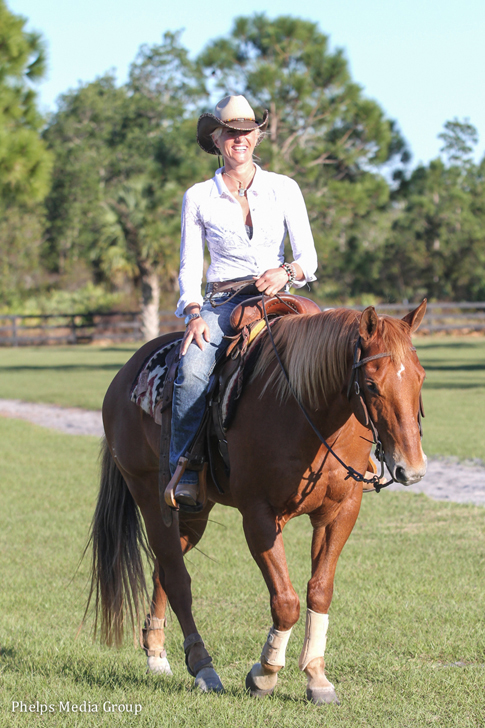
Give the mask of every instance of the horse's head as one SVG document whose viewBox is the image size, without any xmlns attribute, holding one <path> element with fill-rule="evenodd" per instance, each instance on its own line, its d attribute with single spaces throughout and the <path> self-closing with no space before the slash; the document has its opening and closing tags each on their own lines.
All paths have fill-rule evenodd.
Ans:
<svg viewBox="0 0 485 728">
<path fill-rule="evenodd" d="M 373 307 L 369 307 L 362 314 L 359 326 L 359 342 L 353 370 L 354 380 L 349 395 L 355 406 L 356 415 L 362 423 L 375 427 L 383 447 L 385 462 L 393 478 L 404 485 L 409 485 L 420 480 L 426 473 L 426 458 L 421 447 L 420 416 L 421 401 L 420 396 L 425 374 L 411 341 L 411 334 L 417 330 L 425 314 L 426 304 L 425 299 L 420 306 L 400 320 L 385 316 L 378 317 Z"/>
</svg>

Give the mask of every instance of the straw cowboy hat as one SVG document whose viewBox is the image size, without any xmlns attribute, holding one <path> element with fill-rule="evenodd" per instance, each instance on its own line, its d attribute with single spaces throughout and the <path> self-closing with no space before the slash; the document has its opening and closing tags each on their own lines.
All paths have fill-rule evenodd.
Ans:
<svg viewBox="0 0 485 728">
<path fill-rule="evenodd" d="M 214 114 L 209 113 L 205 113 L 200 116 L 197 127 L 197 140 L 200 147 L 205 151 L 211 154 L 220 154 L 219 149 L 215 145 L 210 135 L 218 128 L 224 128 L 243 131 L 251 131 L 255 129 L 265 130 L 267 126 L 269 113 L 268 110 L 264 110 L 263 119 L 261 122 L 256 121 L 255 114 L 253 110 L 244 96 L 240 95 L 238 96 L 226 96 L 216 105 Z"/>
</svg>

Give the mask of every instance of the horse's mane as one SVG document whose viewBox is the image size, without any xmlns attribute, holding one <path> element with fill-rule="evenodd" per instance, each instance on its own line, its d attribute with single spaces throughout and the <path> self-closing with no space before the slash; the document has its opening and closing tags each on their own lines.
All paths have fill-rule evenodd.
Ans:
<svg viewBox="0 0 485 728">
<path fill-rule="evenodd" d="M 317 402 L 342 388 L 348 375 L 349 364 L 357 340 L 361 312 L 338 307 L 321 313 L 304 315 L 287 315 L 276 321 L 271 328 L 277 349 L 293 388 L 299 400 Z M 386 316 L 379 316 L 378 332 L 383 341 L 383 350 L 390 352 L 391 358 L 399 364 L 406 356 L 411 345 L 409 325 L 401 320 Z M 259 355 L 251 379 L 261 376 L 275 363 L 276 357 L 269 337 L 265 335 L 260 347 Z M 276 365 L 272 370 L 262 392 L 269 386 L 273 386 L 280 401 L 285 402 L 292 394 L 280 366 Z"/>
</svg>

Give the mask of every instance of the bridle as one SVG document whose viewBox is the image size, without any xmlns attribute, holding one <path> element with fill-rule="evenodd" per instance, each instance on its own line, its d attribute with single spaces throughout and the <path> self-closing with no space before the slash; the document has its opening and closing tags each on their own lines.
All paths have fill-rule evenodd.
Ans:
<svg viewBox="0 0 485 728">
<path fill-rule="evenodd" d="M 361 386 L 359 381 L 361 369 L 364 365 L 371 361 L 391 356 L 391 352 L 383 352 L 363 358 L 361 358 L 362 352 L 362 340 L 359 334 L 355 345 L 352 368 L 347 390 L 347 398 L 350 402 L 353 390 L 358 399 L 364 415 L 364 426 L 371 430 L 375 447 L 375 456 L 380 465 L 380 475 L 375 474 L 371 479 L 363 478 L 362 482 L 368 483 L 373 481 L 376 492 L 379 492 L 383 488 L 396 481 L 392 478 L 383 485 L 380 481 L 384 474 L 384 450 L 375 424 L 369 414 Z M 374 483 L 377 478 L 378 484 Z"/>
<path fill-rule="evenodd" d="M 364 411 L 365 425 L 372 431 L 375 448 L 375 455 L 380 464 L 380 474 L 374 474 L 371 478 L 367 478 L 351 466 L 346 464 L 337 454 L 317 429 L 293 388 L 287 373 L 279 355 L 273 336 L 265 305 L 264 294 L 261 294 L 262 307 L 269 337 L 278 363 L 282 371 L 291 392 L 307 422 L 322 443 L 347 472 L 345 480 L 351 478 L 358 482 L 374 485 L 375 492 L 379 493 L 381 489 L 386 487 L 395 482 L 393 477 L 385 483 L 380 483 L 384 473 L 384 450 L 376 427 L 369 414 L 359 381 L 360 372 L 362 367 L 369 362 L 377 359 L 391 356 L 391 352 L 382 352 L 362 359 L 362 341 L 359 335 L 354 350 L 352 370 L 347 390 L 347 397 L 350 402 L 352 394 L 352 387 Z M 420 392 L 419 402 L 418 421 L 420 434 L 422 437 L 422 430 L 421 417 L 425 416 Z M 411 351 L 415 351 L 415 347 L 411 347 Z"/>
</svg>

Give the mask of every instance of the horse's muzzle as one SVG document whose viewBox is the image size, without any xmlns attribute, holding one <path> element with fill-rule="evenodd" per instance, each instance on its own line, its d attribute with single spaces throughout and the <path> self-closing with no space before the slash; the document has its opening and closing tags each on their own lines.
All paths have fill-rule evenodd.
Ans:
<svg viewBox="0 0 485 728">
<path fill-rule="evenodd" d="M 390 472 L 395 481 L 404 485 L 407 486 L 411 485 L 421 480 L 427 472 L 427 457 L 423 454 L 422 464 L 416 467 L 401 462 L 389 464 L 387 464 Z"/>
</svg>

